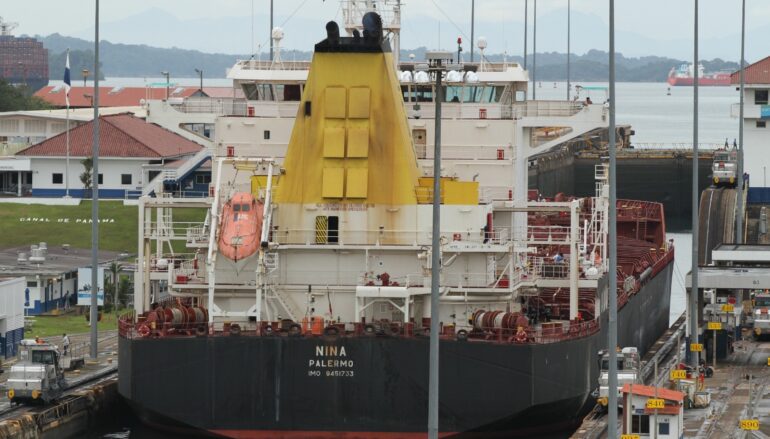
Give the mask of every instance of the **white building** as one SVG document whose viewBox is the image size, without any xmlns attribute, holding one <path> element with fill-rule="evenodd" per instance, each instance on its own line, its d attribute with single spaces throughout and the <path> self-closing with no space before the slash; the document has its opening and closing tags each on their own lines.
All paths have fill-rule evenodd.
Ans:
<svg viewBox="0 0 770 439">
<path fill-rule="evenodd" d="M 0 277 L 0 355 L 6 358 L 15 356 L 19 342 L 24 338 L 24 291 L 26 287 L 26 279 L 23 277 Z"/>
<path fill-rule="evenodd" d="M 745 87 L 744 92 L 744 115 L 743 119 L 744 139 L 744 169 L 750 176 L 750 182 L 752 187 L 768 187 L 767 173 L 770 169 L 770 155 L 767 150 L 770 143 L 770 102 L 770 56 L 744 68 Z M 734 104 L 731 109 L 731 115 L 736 118 L 740 116 L 740 104 Z M 740 72 L 736 72 L 731 75 L 732 84 L 740 84 Z"/>
<path fill-rule="evenodd" d="M 684 393 L 672 390 L 643 385 L 633 385 L 625 384 L 623 388 L 623 434 L 639 435 L 640 438 L 655 437 L 660 439 L 679 438 L 683 437 L 683 405 Z M 658 409 L 648 408 L 648 400 L 659 399 L 664 401 L 663 407 Z"/>
<path fill-rule="evenodd" d="M 98 182 L 99 186 L 99 196 L 105 198 L 123 198 L 132 193 L 140 193 L 144 184 L 160 173 L 164 165 L 172 161 L 191 157 L 202 150 L 201 145 L 161 127 L 129 114 L 125 113 L 100 117 L 100 149 Z M 93 126 L 91 121 L 70 130 L 69 161 L 66 140 L 63 133 L 18 152 L 15 157 L 30 160 L 28 173 L 31 177 L 31 195 L 42 197 L 60 197 L 68 194 L 74 197 L 89 196 L 90 192 L 85 189 L 80 177 L 85 171 L 82 161 L 92 155 Z M 0 167 L 19 163 L 0 160 Z"/>
</svg>

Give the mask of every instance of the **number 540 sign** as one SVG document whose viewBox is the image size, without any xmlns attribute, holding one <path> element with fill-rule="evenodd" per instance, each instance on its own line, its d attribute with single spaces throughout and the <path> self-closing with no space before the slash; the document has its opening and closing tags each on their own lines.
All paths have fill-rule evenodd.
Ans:
<svg viewBox="0 0 770 439">
<path fill-rule="evenodd" d="M 759 428 L 759 421 L 756 419 L 744 419 L 740 420 L 740 428 L 743 430 L 758 430 Z"/>
</svg>

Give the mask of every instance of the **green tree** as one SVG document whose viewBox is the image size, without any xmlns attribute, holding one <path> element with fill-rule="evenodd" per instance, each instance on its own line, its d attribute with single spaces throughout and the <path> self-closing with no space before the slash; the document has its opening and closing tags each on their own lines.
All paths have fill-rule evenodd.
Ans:
<svg viewBox="0 0 770 439">
<path fill-rule="evenodd" d="M 92 157 L 88 157 L 80 161 L 84 168 L 84 172 L 80 174 L 80 180 L 83 185 L 84 191 L 84 197 L 89 196 L 88 191 L 89 192 L 92 186 L 92 179 L 93 159 Z"/>
<path fill-rule="evenodd" d="M 113 301 L 113 305 L 116 311 L 118 307 L 118 295 L 119 287 L 118 289 L 119 278 L 119 274 L 122 270 L 124 266 L 121 262 L 113 261 L 108 267 L 108 271 L 111 273 L 112 287 L 114 297 Z"/>
<path fill-rule="evenodd" d="M 32 96 L 26 96 L 24 90 L 13 86 L 7 83 L 4 79 L 0 79 L 0 112 L 46 109 L 51 108 L 46 102 L 39 98 Z"/>
</svg>

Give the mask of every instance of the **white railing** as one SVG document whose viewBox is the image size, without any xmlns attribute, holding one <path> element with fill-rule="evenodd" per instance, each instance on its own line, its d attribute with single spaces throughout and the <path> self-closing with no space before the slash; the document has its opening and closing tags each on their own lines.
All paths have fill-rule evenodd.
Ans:
<svg viewBox="0 0 770 439">
<path fill-rule="evenodd" d="M 631 145 L 633 149 L 648 149 L 653 150 L 657 149 L 666 150 L 692 150 L 692 142 L 678 142 L 674 143 L 660 142 L 643 142 L 641 143 L 635 142 Z M 716 143 L 711 142 L 707 143 L 698 143 L 698 148 L 702 150 L 716 150 L 724 147 L 724 143 Z"/>
<path fill-rule="evenodd" d="M 208 148 L 204 147 L 194 155 L 188 158 L 180 167 L 175 169 L 174 172 L 173 179 L 185 175 L 200 164 L 211 156 L 211 152 Z"/>
<path fill-rule="evenodd" d="M 571 230 L 570 226 L 538 225 L 529 225 L 527 228 L 527 238 L 528 242 L 541 244 L 569 244 Z"/>
<path fill-rule="evenodd" d="M 237 63 L 237 67 L 244 70 L 272 70 L 276 67 L 272 61 L 273 60 L 256 60 L 253 59 L 249 60 L 239 60 Z M 280 67 L 281 70 L 309 70 L 310 66 L 310 61 L 290 61 L 282 60 Z M 283 56 L 287 56 L 286 52 L 282 52 Z"/>
<path fill-rule="evenodd" d="M 479 188 L 479 202 L 482 204 L 488 204 L 495 201 L 508 201 L 512 200 L 513 196 L 512 189 L 507 187 L 500 187 L 486 186 Z"/>
<path fill-rule="evenodd" d="M 242 98 L 220 98 L 198 97 L 185 98 L 183 104 L 173 107 L 177 110 L 184 113 L 209 113 L 221 116 L 247 116 L 247 107 L 246 100 Z"/>
<path fill-rule="evenodd" d="M 320 245 L 384 245 L 394 244 L 399 245 L 419 245 L 431 242 L 431 231 L 381 229 L 369 230 L 318 231 L 314 229 L 288 229 L 271 232 L 271 241 L 280 244 L 290 244 L 309 245 L 318 243 Z M 510 228 L 494 228 L 493 232 L 486 232 L 482 230 L 443 230 L 441 233 L 446 245 L 455 242 L 486 243 L 504 244 L 510 241 Z"/>
<path fill-rule="evenodd" d="M 583 103 L 579 102 L 565 101 L 556 101 L 534 100 L 535 101 L 518 102 L 513 105 L 513 116 L 517 119 L 528 117 L 566 117 L 574 115 L 581 111 L 584 107 Z"/>
<path fill-rule="evenodd" d="M 763 105 L 750 104 L 744 103 L 744 118 L 749 118 L 756 119 L 761 117 L 762 109 Z M 734 118 L 740 117 L 740 103 L 735 103 L 731 105 L 730 116 Z M 768 105 L 764 105 L 765 107 Z"/>
<path fill-rule="evenodd" d="M 442 105 L 442 119 L 468 119 L 472 120 L 476 119 L 480 120 L 489 119 L 493 120 L 508 119 L 512 119 L 514 112 L 510 105 L 495 103 L 453 103 L 449 102 Z M 417 103 L 413 102 L 403 102 L 408 115 L 419 114 L 421 119 L 433 119 L 435 115 L 435 104 L 432 102 L 419 102 L 420 109 L 417 112 L 414 108 Z"/>
</svg>

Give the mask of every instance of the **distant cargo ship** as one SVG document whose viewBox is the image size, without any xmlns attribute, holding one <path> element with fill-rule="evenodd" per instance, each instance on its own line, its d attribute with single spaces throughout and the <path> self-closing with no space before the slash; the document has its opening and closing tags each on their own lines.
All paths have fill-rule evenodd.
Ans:
<svg viewBox="0 0 770 439">
<path fill-rule="evenodd" d="M 693 68 L 693 64 L 684 63 L 677 68 L 672 68 L 668 77 L 668 84 L 672 86 L 693 86 L 694 79 Z M 730 72 L 704 73 L 704 68 L 702 64 L 698 64 L 698 70 L 699 86 L 726 86 L 730 85 Z"/>
<path fill-rule="evenodd" d="M 42 42 L 30 37 L 15 37 L 10 33 L 17 25 L 16 23 L 4 22 L 0 16 L 0 78 L 11 84 L 28 88 L 31 94 L 49 83 L 48 50 L 44 47 Z"/>
</svg>

